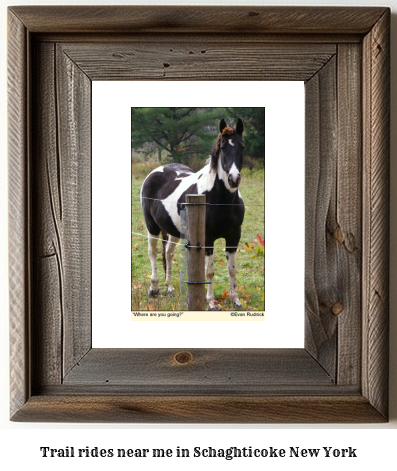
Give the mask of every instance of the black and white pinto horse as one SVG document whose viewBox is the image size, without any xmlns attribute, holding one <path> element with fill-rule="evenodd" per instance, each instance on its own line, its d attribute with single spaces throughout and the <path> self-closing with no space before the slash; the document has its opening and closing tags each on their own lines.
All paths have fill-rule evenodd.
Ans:
<svg viewBox="0 0 397 471">
<path fill-rule="evenodd" d="M 224 238 L 226 242 L 226 255 L 230 286 L 230 296 L 235 308 L 243 307 L 238 298 L 236 275 L 236 253 L 241 235 L 241 227 L 244 216 L 244 204 L 238 189 L 241 178 L 240 173 L 243 162 L 243 122 L 239 117 L 235 129 L 229 127 L 223 119 L 220 122 L 218 139 L 205 166 L 196 173 L 183 164 L 171 164 L 158 167 L 147 176 L 141 188 L 141 204 L 148 232 L 148 249 L 152 270 L 149 296 L 156 296 L 159 292 L 156 262 L 157 243 L 160 232 L 170 235 L 165 250 L 167 292 L 172 293 L 172 258 L 176 243 L 181 236 L 180 210 L 187 194 L 206 194 L 206 212 L 205 243 L 205 274 L 208 282 L 212 282 L 214 274 L 213 247 L 215 239 Z M 206 298 L 209 304 L 209 310 L 218 310 L 215 301 L 212 284 L 208 284 Z"/>
</svg>

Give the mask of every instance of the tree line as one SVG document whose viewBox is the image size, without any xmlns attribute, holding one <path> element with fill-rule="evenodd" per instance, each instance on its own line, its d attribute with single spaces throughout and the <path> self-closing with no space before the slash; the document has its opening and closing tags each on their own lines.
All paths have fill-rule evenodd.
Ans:
<svg viewBox="0 0 397 471">
<path fill-rule="evenodd" d="M 217 137 L 219 121 L 224 118 L 228 124 L 234 126 L 239 116 L 244 122 L 245 155 L 251 160 L 264 162 L 265 128 L 265 111 L 264 107 L 242 108 L 194 108 L 182 107 L 153 108 L 131 108 L 131 146 L 132 150 L 149 155 L 156 153 L 159 161 L 167 163 L 169 162 L 182 163 L 189 166 L 196 159 L 205 160 L 209 155 Z"/>
</svg>

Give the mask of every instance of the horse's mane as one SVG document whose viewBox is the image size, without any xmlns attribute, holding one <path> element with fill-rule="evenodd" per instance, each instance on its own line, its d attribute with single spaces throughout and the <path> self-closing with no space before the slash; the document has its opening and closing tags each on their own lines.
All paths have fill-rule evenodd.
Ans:
<svg viewBox="0 0 397 471">
<path fill-rule="evenodd" d="M 211 159 L 211 169 L 215 170 L 215 172 L 217 168 L 220 149 L 221 140 L 223 135 L 231 135 L 235 134 L 236 130 L 229 126 L 226 126 L 222 131 L 222 133 L 219 133 L 217 139 L 216 144 L 213 146 L 210 157 Z"/>
</svg>

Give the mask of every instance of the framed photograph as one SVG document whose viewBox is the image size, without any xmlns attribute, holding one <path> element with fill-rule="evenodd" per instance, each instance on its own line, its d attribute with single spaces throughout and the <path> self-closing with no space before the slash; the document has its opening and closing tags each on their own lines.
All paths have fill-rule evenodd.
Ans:
<svg viewBox="0 0 397 471">
<path fill-rule="evenodd" d="M 92 347 L 134 348 L 171 347 L 183 336 L 189 348 L 294 347 L 301 348 L 304 344 L 304 307 L 296 312 L 294 299 L 303 298 L 304 276 L 304 83 L 300 81 L 254 81 L 248 85 L 243 81 L 97 81 L 92 84 L 92 316 Z M 171 162 L 173 166 L 180 160 L 193 171 L 189 181 L 208 169 L 209 156 L 217 139 L 220 120 L 226 118 L 233 126 L 241 114 L 244 123 L 243 138 L 245 146 L 239 191 L 246 209 L 237 254 L 236 290 L 242 306 L 236 310 L 231 303 L 225 239 L 217 239 L 213 254 L 214 271 L 213 290 L 216 310 L 209 310 L 205 289 L 202 294 L 206 311 L 190 310 L 181 305 L 188 292 L 180 280 L 187 280 L 186 239 L 173 239 L 171 283 L 172 295 L 168 295 L 161 254 L 157 254 L 158 296 L 149 296 L 152 269 L 148 251 L 148 235 L 140 199 L 140 190 L 145 179 L 156 169 L 155 175 Z M 197 134 L 181 143 L 180 155 L 169 157 L 170 148 L 165 137 L 159 163 L 158 145 L 146 130 L 153 128 L 156 132 L 153 138 L 163 144 L 157 135 L 163 120 L 169 120 L 166 131 L 181 127 L 178 138 L 184 139 L 183 129 L 189 128 L 189 134 L 198 127 Z M 277 227 L 277 232 L 268 231 L 266 237 L 273 250 L 266 258 L 266 272 L 272 275 L 265 278 L 264 250 L 258 237 L 265 238 L 265 198 L 267 227 Z M 290 296 L 285 302 L 282 316 L 278 315 L 278 288 L 288 283 Z M 104 248 L 110 240 L 117 240 L 118 252 L 126 254 L 131 250 L 131 256 L 116 257 Z M 291 220 L 283 214 L 294 215 L 294 244 L 290 244 L 288 236 Z M 214 321 L 230 321 L 224 336 Z M 279 182 L 280 178 L 294 195 L 292 199 Z M 280 262 L 279 253 L 289 262 L 288 270 Z M 199 97 L 201 106 L 185 108 Z M 130 158 L 130 134 L 135 137 Z M 285 125 L 289 130 L 289 140 L 284 139 Z M 225 218 L 225 229 L 230 230 L 229 218 Z M 225 207 L 218 200 L 220 210 L 223 216 Z M 195 323 L 188 326 L 178 325 L 186 321 Z M 220 216 L 218 212 L 212 221 L 216 224 Z M 131 298 L 128 283 L 131 270 Z M 131 121 L 131 112 L 140 117 Z M 116 299 L 108 294 L 113 292 L 118 292 Z M 269 157 L 264 167 L 264 153 Z M 265 283 L 267 288 L 265 314 Z M 157 240 L 158 253 L 162 244 Z M 108 316 L 112 312 L 117 312 L 118 316 Z M 264 325 L 258 325 L 258 321 L 266 321 Z M 103 140 L 105 134 L 113 137 Z M 128 311 L 131 302 L 131 318 Z"/>
<path fill-rule="evenodd" d="M 244 82 L 225 81 L 211 82 L 194 82 L 166 81 L 159 87 L 149 81 L 151 94 L 156 96 L 156 106 L 135 106 L 131 108 L 131 228 L 132 249 L 131 260 L 131 320 L 179 321 L 190 320 L 226 320 L 254 318 L 264 321 L 265 277 L 264 257 L 265 217 L 265 107 L 256 106 L 258 101 L 255 92 L 249 94 Z M 247 95 L 244 107 L 219 106 L 186 106 L 185 97 L 193 90 L 211 104 L 216 102 L 216 97 L 233 97 L 240 84 L 242 94 Z M 204 195 L 205 200 L 201 206 L 185 204 L 189 194 Z M 174 100 L 179 95 L 182 106 L 157 106 Z M 189 228 L 188 219 L 192 219 L 192 211 L 196 212 L 194 219 L 202 217 L 200 223 Z M 238 282 L 237 267 L 241 267 L 244 282 Z M 158 264 L 156 251 L 161 251 L 162 259 Z M 147 101 L 148 93 L 143 93 L 143 102 Z M 248 94 L 251 98 L 252 106 L 248 106 Z M 254 82 L 261 89 L 262 82 Z M 187 302 L 191 296 L 196 302 Z M 193 237 L 198 237 L 193 247 Z"/>
<path fill-rule="evenodd" d="M 17 7 L 8 9 L 8 83 L 10 215 L 10 270 L 11 420 L 49 422 L 284 423 L 367 423 L 388 421 L 389 117 L 389 8 L 294 7 L 99 6 Z M 278 153 L 266 154 L 266 179 L 276 179 L 285 205 L 269 229 L 268 199 L 266 195 L 266 262 L 273 257 L 284 272 L 300 265 L 299 274 L 272 285 L 266 277 L 266 317 L 270 298 L 274 300 L 273 316 L 284 320 L 284 336 L 291 330 L 286 311 L 302 318 L 303 339 L 301 347 L 269 346 L 256 332 L 268 322 L 212 322 L 178 322 L 131 322 L 131 296 L 131 108 L 153 106 L 147 101 L 140 105 L 136 99 L 145 84 L 152 91 L 171 85 L 203 96 L 213 82 L 235 85 L 235 95 L 241 94 L 242 87 L 255 89 L 261 107 L 267 83 L 302 83 L 304 105 L 302 174 L 295 175 L 303 190 L 302 232 L 289 212 L 298 194 L 287 182 L 289 163 L 285 160 L 285 171 L 273 172 L 267 165 Z M 96 139 L 97 117 L 108 114 L 108 122 L 115 121 L 119 112 L 108 113 L 96 97 L 105 81 L 122 89 L 127 82 L 131 92 L 114 96 L 128 118 L 122 119 L 129 171 L 126 198 L 112 190 L 124 171 L 114 147 L 119 135 L 108 124 Z M 119 337 L 105 346 L 97 345 L 95 334 L 97 316 L 105 316 L 109 326 L 125 314 L 118 301 L 126 294 L 128 327 L 142 325 L 143 330 L 130 336 L 128 346 Z M 127 208 L 126 235 L 107 237 L 94 248 L 102 226 L 111 225 L 110 216 L 118 204 Z M 288 106 L 274 105 L 286 118 L 278 124 L 280 148 L 292 135 Z M 107 178 L 96 178 L 97 148 L 107 146 Z M 252 106 L 247 100 L 203 103 L 199 106 Z M 126 276 L 118 283 L 120 273 L 112 261 L 127 258 Z M 304 263 L 297 265 L 287 249 L 298 246 Z M 244 338 L 245 342 L 223 343 L 226 338 Z M 109 196 L 99 204 L 98 189 Z M 177 106 L 172 102 L 155 106 Z M 160 326 L 155 336 L 152 325 Z M 283 230 L 276 230 L 283 219 Z"/>
</svg>

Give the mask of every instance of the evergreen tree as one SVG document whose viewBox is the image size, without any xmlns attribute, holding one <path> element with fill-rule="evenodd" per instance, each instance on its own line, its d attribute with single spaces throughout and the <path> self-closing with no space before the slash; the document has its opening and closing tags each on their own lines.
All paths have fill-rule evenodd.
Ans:
<svg viewBox="0 0 397 471">
<path fill-rule="evenodd" d="M 192 157 L 201 156 L 205 157 L 209 155 L 217 133 L 218 120 L 225 114 L 225 109 L 213 108 L 182 108 L 174 107 L 166 108 L 131 108 L 131 149 L 140 150 L 146 145 L 155 145 L 158 149 L 165 150 L 172 162 L 188 164 Z"/>
</svg>

